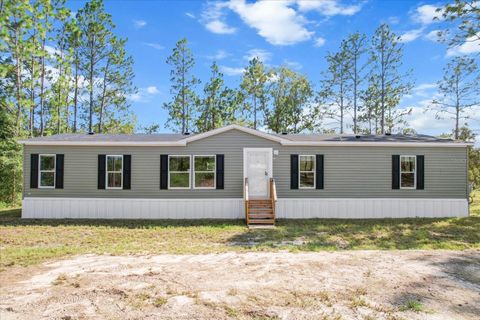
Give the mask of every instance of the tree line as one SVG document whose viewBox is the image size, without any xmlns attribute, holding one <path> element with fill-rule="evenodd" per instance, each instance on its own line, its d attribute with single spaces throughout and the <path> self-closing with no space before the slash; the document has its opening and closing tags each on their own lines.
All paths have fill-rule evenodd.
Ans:
<svg viewBox="0 0 480 320">
<path fill-rule="evenodd" d="M 18 201 L 22 180 L 22 150 L 17 139 L 63 133 L 91 132 L 104 133 L 130 133 L 136 130 L 136 118 L 132 111 L 129 97 L 138 91 L 134 83 L 133 60 L 126 50 L 127 39 L 117 36 L 112 16 L 105 11 L 103 0 L 90 0 L 76 12 L 71 11 L 64 0 L 0 0 L 0 182 L 0 202 L 14 203 Z M 162 106 L 168 111 L 167 127 L 180 133 L 208 131 L 231 123 L 236 123 L 277 133 L 324 132 L 379 134 L 390 132 L 413 133 L 404 119 L 412 108 L 398 108 L 401 98 L 410 93 L 414 84 L 410 71 L 403 71 L 403 43 L 387 24 L 381 24 L 370 38 L 358 32 L 346 37 L 335 51 L 326 54 L 327 68 L 322 71 L 320 83 L 313 83 L 303 74 L 284 65 L 272 67 L 266 64 L 258 57 L 251 58 L 244 70 L 239 86 L 235 88 L 226 86 L 220 67 L 214 61 L 210 68 L 210 77 L 203 82 L 193 73 L 195 59 L 186 39 L 179 40 L 166 62 L 170 67 L 171 99 Z M 438 81 L 439 95 L 429 104 L 438 118 L 449 117 L 454 122 L 452 137 L 460 139 L 473 137 L 464 124 L 469 119 L 468 110 L 478 104 L 480 80 L 476 56 L 453 57 L 444 69 L 444 77 Z M 467 42 L 479 44 L 479 11 L 472 1 L 457 0 L 439 9 L 443 18 L 454 27 L 439 34 L 452 49 Z M 157 124 L 143 130 L 154 133 L 161 127 Z"/>
</svg>

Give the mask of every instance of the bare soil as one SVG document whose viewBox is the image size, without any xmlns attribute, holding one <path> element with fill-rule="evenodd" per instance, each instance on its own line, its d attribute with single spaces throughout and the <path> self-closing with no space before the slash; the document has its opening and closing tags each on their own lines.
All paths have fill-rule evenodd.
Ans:
<svg viewBox="0 0 480 320">
<path fill-rule="evenodd" d="M 271 252 L 229 253 L 198 255 L 117 256 L 95 255 L 84 255 L 31 267 L 12 267 L 0 273 L 0 319 L 255 319 L 478 319 L 480 314 L 480 251 L 356 251 L 305 253 Z"/>
</svg>

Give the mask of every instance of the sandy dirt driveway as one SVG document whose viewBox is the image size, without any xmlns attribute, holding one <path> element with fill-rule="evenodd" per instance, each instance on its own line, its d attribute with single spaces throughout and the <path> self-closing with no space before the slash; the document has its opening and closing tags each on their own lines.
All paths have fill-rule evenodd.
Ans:
<svg viewBox="0 0 480 320">
<path fill-rule="evenodd" d="M 258 253 L 230 253 L 199 255 L 117 256 L 83 255 L 34 267 L 9 269 L 1 274 L 0 319 L 255 319 L 478 319 L 480 315 L 480 251 L 345 251 L 313 253 L 264 252 Z"/>
</svg>

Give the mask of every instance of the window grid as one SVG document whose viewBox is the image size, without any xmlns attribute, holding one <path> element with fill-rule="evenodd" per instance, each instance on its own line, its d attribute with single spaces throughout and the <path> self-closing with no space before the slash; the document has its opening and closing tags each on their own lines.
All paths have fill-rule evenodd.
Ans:
<svg viewBox="0 0 480 320">
<path fill-rule="evenodd" d="M 194 171 L 193 178 L 194 182 L 193 183 L 194 189 L 215 189 L 216 187 L 216 156 L 214 155 L 194 155 Z M 196 187 L 196 173 L 213 173 L 214 177 L 213 180 L 214 182 L 213 187 Z M 214 167 L 213 170 L 205 171 L 197 171 L 195 167 L 195 159 L 198 158 L 213 158 L 214 163 Z"/>
<path fill-rule="evenodd" d="M 106 155 L 106 161 L 105 165 L 106 171 L 106 186 L 105 184 L 106 189 L 122 189 L 123 187 L 123 155 Z M 121 160 L 121 166 L 120 170 L 108 170 L 108 159 L 111 158 L 120 158 Z M 120 174 L 120 186 L 118 187 L 110 187 L 109 184 L 109 175 L 110 173 L 115 174 Z M 113 169 L 115 169 L 115 161 L 114 159 L 114 164 Z"/>
<path fill-rule="evenodd" d="M 299 183 L 298 185 L 299 189 L 315 189 L 316 187 L 316 157 L 313 155 L 299 155 L 299 159 L 298 163 L 299 167 Z M 313 173 L 313 186 L 309 187 L 305 186 L 302 186 L 301 180 L 302 174 L 303 173 Z M 313 163 L 312 168 L 313 169 L 309 171 L 301 170 L 301 168 L 302 158 L 311 158 Z"/>
<path fill-rule="evenodd" d="M 403 189 L 416 189 L 416 156 L 412 155 L 401 155 L 400 158 L 400 188 Z M 413 174 L 413 186 L 403 186 L 402 175 L 405 174 Z M 406 161 L 410 162 L 410 159 L 413 159 L 413 169 L 408 171 L 406 169 L 405 172 L 402 168 L 402 162 Z"/>
<path fill-rule="evenodd" d="M 40 154 L 39 156 L 38 169 L 39 167 L 38 173 L 39 171 L 38 178 L 38 184 L 39 188 L 55 188 L 56 184 L 56 155 L 54 154 Z M 41 166 L 43 157 L 52 157 L 54 160 L 54 164 L 53 169 L 47 170 L 42 170 Z M 42 181 L 41 176 L 42 178 L 42 173 L 53 173 L 53 185 L 42 185 Z"/>
<path fill-rule="evenodd" d="M 169 155 L 168 158 L 168 188 L 171 189 L 191 189 L 191 156 L 189 155 Z M 186 171 L 171 171 L 170 160 L 172 158 L 187 158 L 188 156 L 189 162 L 189 169 Z M 172 187 L 171 184 L 171 174 L 177 174 L 188 174 L 188 180 L 189 184 L 188 187 Z"/>
</svg>

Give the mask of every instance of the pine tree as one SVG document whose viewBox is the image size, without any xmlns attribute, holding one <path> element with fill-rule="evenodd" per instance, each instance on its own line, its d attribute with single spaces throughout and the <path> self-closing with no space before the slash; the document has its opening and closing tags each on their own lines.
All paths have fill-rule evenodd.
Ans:
<svg viewBox="0 0 480 320">
<path fill-rule="evenodd" d="M 365 71 L 368 66 L 368 62 L 364 57 L 368 50 L 367 43 L 367 37 L 363 34 L 355 33 L 348 36 L 346 40 L 342 41 L 342 52 L 345 53 L 347 61 L 346 63 L 347 67 L 348 78 L 351 84 L 349 87 L 352 91 L 351 97 L 352 101 L 353 117 L 353 133 L 357 133 L 359 129 L 358 126 L 358 116 L 360 107 L 358 104 L 361 93 L 361 87 L 364 83 L 366 79 Z"/>
<path fill-rule="evenodd" d="M 240 87 L 244 95 L 250 102 L 245 105 L 245 111 L 250 119 L 253 115 L 252 125 L 255 130 L 260 123 L 258 118 L 258 114 L 264 111 L 267 107 L 268 97 L 266 87 L 267 82 L 270 76 L 269 71 L 265 67 L 262 61 L 259 58 L 255 57 L 250 60 L 248 65 L 244 72 Z"/>
<path fill-rule="evenodd" d="M 196 122 L 197 132 L 203 132 L 215 129 L 223 126 L 234 121 L 238 110 L 239 105 L 236 98 L 237 94 L 235 90 L 230 89 L 225 86 L 223 78 L 223 74 L 219 70 L 218 66 L 215 61 L 211 66 L 211 76 L 209 82 L 206 83 L 204 89 L 204 96 L 198 108 L 199 114 Z"/>
<path fill-rule="evenodd" d="M 322 115 L 325 118 L 330 118 L 339 123 L 339 132 L 343 135 L 345 127 L 345 115 L 351 108 L 351 102 L 348 93 L 351 92 L 351 83 L 349 80 L 350 65 L 347 53 L 342 45 L 340 51 L 334 54 L 329 53 L 326 58 L 328 65 L 327 71 L 323 73 L 323 79 L 321 83 L 321 88 L 317 97 L 317 101 L 319 105 L 323 106 Z"/>
<path fill-rule="evenodd" d="M 87 2 L 83 8 L 77 12 L 76 18 L 80 31 L 80 49 L 81 69 L 87 85 L 87 91 L 89 96 L 88 105 L 88 131 L 93 132 L 94 113 L 99 103 L 95 98 L 95 93 L 101 85 L 97 80 L 101 75 L 101 70 L 109 54 L 108 45 L 114 36 L 112 30 L 114 29 L 114 25 L 111 19 L 111 15 L 104 11 L 104 5 L 102 0 L 93 0 Z"/>
<path fill-rule="evenodd" d="M 169 112 L 169 118 L 166 125 L 175 130 L 179 129 L 182 134 L 189 132 L 189 125 L 193 118 L 194 109 L 198 102 L 198 98 L 194 90 L 196 85 L 201 82 L 191 74 L 192 69 L 195 65 L 195 61 L 192 53 L 188 46 L 187 38 L 183 38 L 177 42 L 172 54 L 167 58 L 167 62 L 172 68 L 170 74 L 170 79 L 171 85 L 170 92 L 173 97 L 172 101 L 164 104 L 164 108 Z"/>
<path fill-rule="evenodd" d="M 371 81 L 373 85 L 379 88 L 380 107 L 380 133 L 384 134 L 387 129 L 390 133 L 395 127 L 404 123 L 403 117 L 410 113 L 412 109 L 396 110 L 402 96 L 409 93 L 413 87 L 413 83 L 409 79 L 409 73 L 405 74 L 400 74 L 400 69 L 402 65 L 403 47 L 399 41 L 400 37 L 396 35 L 392 32 L 387 24 L 382 24 L 376 30 L 372 40 L 372 44 L 370 52 L 370 63 L 372 64 Z"/>
<path fill-rule="evenodd" d="M 444 69 L 444 74 L 443 79 L 438 82 L 438 88 L 441 98 L 433 100 L 430 109 L 436 110 L 436 117 L 439 119 L 447 116 L 454 119 L 454 138 L 459 140 L 460 130 L 460 120 L 469 118 L 465 113 L 474 106 L 480 104 L 480 75 L 478 71 L 478 67 L 474 59 L 462 56 L 453 58 Z"/>
</svg>

